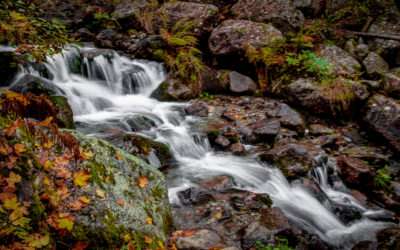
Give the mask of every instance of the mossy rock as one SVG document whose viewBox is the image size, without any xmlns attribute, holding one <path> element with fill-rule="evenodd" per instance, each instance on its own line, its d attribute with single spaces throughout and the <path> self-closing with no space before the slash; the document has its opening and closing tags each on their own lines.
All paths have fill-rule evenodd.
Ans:
<svg viewBox="0 0 400 250">
<path fill-rule="evenodd" d="M 75 127 L 74 121 L 73 118 L 73 112 L 68 102 L 67 98 L 60 96 L 52 96 L 48 98 L 53 102 L 55 106 L 59 108 L 59 110 L 57 116 L 58 121 L 57 123 L 60 128 L 74 129 Z"/>
<path fill-rule="evenodd" d="M 63 242 L 88 242 L 91 249 L 110 249 L 121 248 L 124 243 L 124 237 L 129 236 L 138 249 L 156 249 L 160 240 L 166 247 L 169 235 L 173 228 L 173 224 L 169 204 L 167 187 L 163 174 L 153 167 L 147 164 L 142 160 L 118 148 L 103 140 L 86 136 L 77 131 L 66 130 L 78 139 L 82 148 L 91 150 L 94 156 L 84 161 L 79 165 L 84 169 L 88 169 L 90 173 L 89 185 L 76 189 L 71 201 L 83 196 L 91 199 L 90 205 L 83 210 L 71 213 L 76 216 L 73 230 L 64 237 Z M 139 186 L 138 179 L 143 177 L 148 180 L 148 184 L 143 188 Z M 101 190 L 107 194 L 104 198 L 96 197 L 96 190 Z M 145 243 L 145 236 L 152 238 L 154 242 L 149 245 Z M 148 218 L 152 219 L 151 225 L 144 220 Z M 118 153 L 122 156 L 119 160 L 115 157 Z M 124 205 L 119 205 L 117 201 L 122 201 Z"/>
</svg>

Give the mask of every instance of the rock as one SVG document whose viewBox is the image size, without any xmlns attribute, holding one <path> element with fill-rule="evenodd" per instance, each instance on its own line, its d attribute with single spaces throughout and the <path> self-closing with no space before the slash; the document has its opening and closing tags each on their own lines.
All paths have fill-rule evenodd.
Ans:
<svg viewBox="0 0 400 250">
<path fill-rule="evenodd" d="M 254 132 L 256 136 L 257 142 L 269 142 L 273 141 L 280 131 L 280 122 L 277 120 L 265 120 L 261 123 L 257 125 L 259 125 L 257 129 Z"/>
<path fill-rule="evenodd" d="M 239 156 L 246 155 L 246 151 L 242 143 L 238 142 L 237 142 L 233 144 L 232 144 L 229 149 L 236 155 L 241 155 Z"/>
<path fill-rule="evenodd" d="M 356 207 L 352 206 L 348 206 L 340 205 L 336 208 L 336 210 L 339 214 L 339 217 L 342 222 L 346 225 L 355 220 L 359 220 L 362 218 L 362 214 L 360 210 Z"/>
<path fill-rule="evenodd" d="M 46 17 L 46 12 L 54 13 L 54 17 L 56 13 L 60 13 L 60 17 L 64 18 L 60 20 L 71 20 L 75 22 L 76 22 L 83 19 L 85 13 L 85 9 L 79 4 L 73 1 L 49 1 L 45 3 L 38 6 L 37 9 L 41 9 L 45 12 L 44 19 L 48 18 L 50 16 Z"/>
<path fill-rule="evenodd" d="M 369 241 L 362 241 L 353 246 L 351 250 L 378 250 L 378 248 L 379 244 L 377 242 Z"/>
<path fill-rule="evenodd" d="M 54 95 L 60 95 L 64 96 L 66 93 L 56 85 L 50 81 L 41 77 L 37 77 L 26 75 L 19 81 L 11 87 L 8 89 L 11 91 L 22 94 L 23 95 L 29 92 L 30 92 L 38 96 L 42 94 L 45 94 L 49 96 Z"/>
<path fill-rule="evenodd" d="M 256 22 L 267 23 L 272 22 L 272 24 L 286 36 L 290 35 L 294 36 L 299 29 L 303 26 L 305 21 L 303 13 L 299 10 L 296 10 L 289 0 L 278 0 L 274 1 L 262 0 L 251 1 L 245 0 L 240 0 L 230 9 L 234 13 L 235 19 L 250 20 Z"/>
<path fill-rule="evenodd" d="M 301 241 L 296 247 L 296 249 L 301 250 L 336 250 L 337 248 L 324 241 L 319 237 L 316 235 L 308 233 L 307 235 L 303 235 L 301 239 Z"/>
<path fill-rule="evenodd" d="M 310 195 L 315 198 L 322 204 L 330 204 L 330 202 L 329 198 L 326 193 L 322 190 L 319 184 L 312 180 L 305 178 L 301 178 L 296 180 L 295 180 L 291 183 L 293 187 L 299 188 L 304 190 Z"/>
<path fill-rule="evenodd" d="M 54 103 L 54 105 L 58 108 L 57 119 L 57 125 L 61 128 L 74 129 L 75 127 L 73 117 L 73 112 L 68 102 L 67 98 L 66 98 L 62 96 L 52 96 L 48 98 Z"/>
<path fill-rule="evenodd" d="M 358 45 L 357 45 L 354 51 L 355 55 L 355 58 L 360 62 L 362 62 L 368 54 L 369 49 L 368 45 L 364 44 L 360 44 Z"/>
<path fill-rule="evenodd" d="M 244 95 L 245 94 L 253 94 L 257 90 L 257 86 L 255 82 L 250 78 L 234 71 L 232 71 L 229 75 L 230 82 L 229 83 L 229 89 L 232 93 Z"/>
<path fill-rule="evenodd" d="M 139 41 L 138 43 L 134 44 L 128 48 L 128 52 L 134 54 L 136 58 L 143 59 L 155 60 L 154 56 L 154 52 L 158 49 L 162 49 L 165 47 L 165 43 L 164 38 L 160 35 L 154 35 L 156 36 L 151 36 Z"/>
<path fill-rule="evenodd" d="M 6 86 L 8 81 L 12 79 L 18 72 L 18 68 L 16 67 L 11 67 L 11 63 L 14 63 L 15 58 L 14 57 L 15 54 L 11 51 L 1 51 L 0 54 L 0 73 L 2 77 L 0 79 L 0 86 Z"/>
<path fill-rule="evenodd" d="M 227 192 L 231 189 L 236 185 L 232 177 L 226 176 L 217 176 L 210 178 L 200 182 L 199 186 L 204 189 L 218 192 L 223 193 Z"/>
<path fill-rule="evenodd" d="M 372 52 L 363 60 L 362 64 L 366 70 L 367 77 L 374 79 L 379 79 L 385 74 L 389 71 L 389 67 L 387 63 L 383 60 L 383 58 L 379 56 L 380 55 L 374 52 Z"/>
<path fill-rule="evenodd" d="M 86 10 L 92 6 L 95 7 L 100 8 L 102 9 L 104 14 L 111 14 L 113 11 L 115 7 L 116 2 L 109 1 L 97 0 L 84 0 L 86 4 L 89 4 L 89 6 Z M 75 1 L 77 0 L 73 0 Z"/>
<path fill-rule="evenodd" d="M 293 178 L 306 175 L 312 166 L 312 156 L 325 155 L 324 150 L 312 143 L 299 142 L 295 140 L 289 139 L 285 139 L 277 142 L 272 150 L 269 151 L 260 155 L 260 159 L 264 160 L 272 164 L 276 164 L 281 170 L 285 176 Z"/>
<path fill-rule="evenodd" d="M 396 201 L 387 195 L 386 194 L 384 191 L 378 191 L 374 190 L 373 192 L 372 190 L 372 195 L 371 195 L 375 201 L 376 200 L 380 205 L 381 203 L 384 208 L 397 214 L 400 212 L 400 203 Z"/>
<path fill-rule="evenodd" d="M 270 44 L 274 40 L 282 37 L 281 31 L 269 25 L 243 20 L 226 20 L 212 31 L 208 44 L 211 52 L 216 55 L 229 55 L 235 57 L 244 57 L 247 50 L 246 44 L 248 44 L 254 48 L 258 48 Z"/>
<path fill-rule="evenodd" d="M 359 132 L 357 129 L 349 127 L 344 127 L 346 128 L 341 128 L 340 131 L 343 135 L 344 136 L 350 140 L 350 142 L 357 144 L 363 144 L 367 141 L 359 134 Z"/>
<path fill-rule="evenodd" d="M 116 232 L 120 230 L 133 239 L 139 235 L 146 235 L 154 239 L 158 239 L 166 245 L 170 234 L 173 228 L 173 223 L 169 205 L 167 187 L 163 174 L 150 165 L 103 140 L 86 136 L 76 130 L 66 130 L 79 140 L 80 146 L 94 153 L 94 157 L 80 162 L 80 168 L 89 170 L 91 177 L 88 182 L 89 185 L 75 190 L 70 196 L 71 201 L 76 200 L 81 196 L 85 196 L 91 199 L 89 206 L 77 212 L 70 212 L 75 218 L 73 230 L 64 237 L 65 242 L 76 242 L 80 241 L 89 243 L 91 247 L 98 248 L 113 249 L 120 246 L 121 236 Z M 133 181 L 141 177 L 145 177 L 150 181 L 143 190 Z M 146 244 L 142 240 L 135 241 L 136 247 L 147 248 Z M 102 190 L 107 194 L 103 199 L 96 196 L 96 190 Z M 153 223 L 144 225 L 143 220 L 148 217 L 152 218 Z M 115 157 L 116 153 L 122 155 L 120 161 Z M 124 201 L 124 206 L 118 205 L 117 200 Z"/>
<path fill-rule="evenodd" d="M 395 250 L 396 249 L 400 249 L 400 228 L 398 227 L 390 227 L 388 228 L 387 228 L 377 232 L 376 237 L 376 238 L 379 243 L 379 249 L 391 249 Z"/>
<path fill-rule="evenodd" d="M 189 21 L 195 21 L 193 20 L 200 21 L 191 27 L 190 31 L 202 35 L 212 32 L 215 27 L 219 24 L 219 11 L 217 7 L 213 5 L 209 4 L 203 4 L 178 1 L 173 2 L 164 4 L 163 8 L 158 10 L 158 14 L 165 14 L 168 20 L 167 27 L 170 31 L 177 22 L 185 18 Z M 157 32 L 162 24 L 162 20 L 156 20 L 153 26 L 154 30 Z"/>
<path fill-rule="evenodd" d="M 400 114 L 400 108 L 395 100 L 391 99 L 379 94 L 376 94 L 370 98 L 366 106 L 365 114 L 362 119 L 368 126 L 368 127 L 384 137 L 396 150 L 400 152 L 400 129 L 399 125 L 398 118 Z"/>
<path fill-rule="evenodd" d="M 383 81 L 383 87 L 387 92 L 390 96 L 396 97 L 400 97 L 400 77 L 390 73 L 389 73 L 385 75 Z"/>
<path fill-rule="evenodd" d="M 82 23 L 89 23 L 91 24 L 96 21 L 95 15 L 107 15 L 107 13 L 102 7 L 93 5 L 90 5 L 86 8 L 84 16 L 82 20 Z M 99 30 L 96 29 L 97 33 Z M 94 28 L 96 27 L 92 27 L 92 29 Z"/>
<path fill-rule="evenodd" d="M 216 232 L 212 230 L 203 229 L 201 230 L 196 232 L 196 234 L 192 236 L 186 237 L 179 237 L 176 244 L 177 248 L 181 250 L 205 250 L 218 246 L 223 245 L 223 244 L 221 236 Z"/>
<path fill-rule="evenodd" d="M 343 178 L 343 181 L 350 187 L 359 190 L 364 190 L 369 187 L 373 186 L 374 179 L 373 175 L 369 166 L 360 159 L 341 156 L 337 161 L 339 167 L 340 173 Z"/>
<path fill-rule="evenodd" d="M 398 24 L 400 21 L 400 13 L 396 11 L 389 11 L 379 17 L 379 22 L 378 20 L 372 23 L 368 31 L 368 33 L 389 35 L 400 36 L 400 28 Z M 396 40 L 382 39 L 378 38 L 368 39 L 368 43 L 370 50 L 376 52 L 382 56 L 386 61 L 395 63 L 396 59 L 396 55 L 398 54 L 400 47 L 400 41 Z"/>
<path fill-rule="evenodd" d="M 325 126 L 320 124 L 312 124 L 311 126 L 310 124 L 310 129 L 309 129 L 311 134 L 314 135 L 321 135 L 325 134 L 330 131 L 332 131 L 332 130 Z"/>
<path fill-rule="evenodd" d="M 289 139 L 293 139 L 297 140 L 298 138 L 298 133 L 294 131 L 287 129 L 281 128 L 281 129 L 277 137 L 276 138 L 277 141 L 289 138 Z"/>
<path fill-rule="evenodd" d="M 187 113 L 194 116 L 203 117 L 207 117 L 208 113 L 208 109 L 206 108 L 201 104 L 192 104 L 186 108 Z"/>
<path fill-rule="evenodd" d="M 232 71 L 222 70 L 216 71 L 213 69 L 206 66 L 204 67 L 203 76 L 203 87 L 202 85 L 203 92 L 210 93 L 226 93 L 229 88 L 229 73 Z"/>
<path fill-rule="evenodd" d="M 168 74 L 166 81 L 159 86 L 150 96 L 154 98 L 161 101 L 180 101 L 187 100 L 193 98 L 197 98 L 200 93 L 202 93 L 202 87 L 200 83 L 192 84 L 182 81 L 181 79 L 175 78 L 170 74 Z"/>
<path fill-rule="evenodd" d="M 366 85 L 370 91 L 377 91 L 381 86 L 380 82 L 376 81 L 368 80 L 360 80 L 362 81 L 358 81 L 362 84 Z"/>
<path fill-rule="evenodd" d="M 96 38 L 99 45 L 99 46 L 104 47 L 113 48 L 115 47 L 113 43 L 116 33 L 116 31 L 111 29 L 107 29 L 102 31 L 97 35 L 97 37 Z"/>
<path fill-rule="evenodd" d="M 168 146 L 160 142 L 157 142 L 141 136 L 137 135 L 113 135 L 105 138 L 108 141 L 117 147 L 122 149 L 127 152 L 145 161 L 149 164 L 151 163 L 151 153 L 154 149 L 155 153 L 155 157 L 159 160 L 158 166 L 153 167 L 159 167 L 167 165 L 172 160 L 172 156 L 169 150 Z M 146 123 L 146 124 L 151 126 L 150 124 Z"/>
<path fill-rule="evenodd" d="M 384 166 L 385 165 L 390 164 L 389 159 L 388 159 L 384 156 L 373 152 L 365 151 L 360 147 L 355 145 L 350 145 L 341 150 L 340 149 L 340 154 L 345 155 L 363 160 L 368 162 L 373 165 L 380 165 Z"/>
<path fill-rule="evenodd" d="M 322 147 L 323 148 L 331 148 L 335 147 L 335 143 L 337 142 L 337 136 L 335 135 L 324 135 L 326 136 L 321 136 L 313 140 L 312 142 Z"/>
<path fill-rule="evenodd" d="M 109 49 L 92 49 L 84 51 L 83 52 L 83 58 L 87 58 L 89 61 L 93 61 L 94 58 L 100 56 L 102 56 L 108 59 L 113 59 L 115 56 L 116 51 Z"/>
<path fill-rule="evenodd" d="M 57 20 L 57 22 L 65 26 L 67 30 L 72 29 L 75 27 L 75 21 L 74 21 L 67 17 L 65 13 L 59 12 L 47 12 L 43 13 L 43 19 L 48 22 L 53 24 L 53 20 Z"/>
<path fill-rule="evenodd" d="M 209 202 L 210 201 L 214 200 L 214 199 L 206 190 L 194 187 L 178 192 L 177 195 L 179 199 L 183 205 L 191 205 L 195 206 L 204 204 Z"/>
<path fill-rule="evenodd" d="M 226 137 L 220 136 L 214 141 L 214 142 L 220 146 L 224 148 L 228 147 L 230 145 L 230 141 L 225 138 Z"/>
<path fill-rule="evenodd" d="M 78 30 L 74 33 L 74 37 L 77 39 L 80 39 L 80 41 L 91 41 L 95 40 L 95 35 L 92 33 L 86 28 L 82 28 Z"/>
<path fill-rule="evenodd" d="M 351 76 L 360 73 L 361 66 L 360 63 L 347 52 L 333 45 L 326 44 L 321 46 L 319 50 L 321 52 L 316 56 L 319 58 L 324 58 L 327 62 L 332 70 L 333 75 L 350 77 Z"/>
<path fill-rule="evenodd" d="M 348 2 L 345 0 L 329 0 L 331 1 L 327 2 L 327 6 L 326 7 L 329 12 L 340 9 L 341 8 L 347 7 Z"/>
<path fill-rule="evenodd" d="M 134 22 L 137 21 L 139 15 L 141 14 L 140 11 L 145 9 L 146 7 L 148 12 L 149 11 L 154 11 L 155 7 L 152 6 L 150 1 L 148 0 L 138 0 L 134 1 L 128 0 L 120 0 L 115 7 L 113 13 L 115 13 L 115 17 L 119 24 L 120 24 L 124 27 L 129 28 L 128 26 Z"/>
<path fill-rule="evenodd" d="M 239 248 L 232 246 L 231 247 L 227 247 L 220 249 L 223 250 L 241 250 Z"/>
<path fill-rule="evenodd" d="M 366 200 L 367 202 L 367 197 L 362 193 L 357 190 L 352 190 L 348 193 L 351 195 L 361 204 L 364 206 L 366 206 L 367 205 Z"/>
<path fill-rule="evenodd" d="M 269 118 L 273 118 L 278 120 L 282 124 L 281 125 L 294 130 L 300 134 L 303 135 L 305 132 L 306 127 L 305 122 L 297 111 L 295 111 L 286 104 L 280 102 L 277 106 L 271 109 L 267 109 L 266 113 L 266 117 Z"/>
<path fill-rule="evenodd" d="M 348 39 L 350 40 L 346 41 L 345 46 L 344 48 L 346 52 L 350 53 L 352 55 L 354 54 L 356 45 L 357 45 L 354 39 Z"/>
<path fill-rule="evenodd" d="M 253 222 L 248 226 L 241 230 L 244 232 L 243 235 L 241 239 L 241 248 L 245 250 L 249 250 L 252 248 L 256 248 L 258 245 L 257 241 L 266 246 L 270 245 L 274 246 L 276 242 L 274 236 L 271 231 L 257 222 Z"/>
<path fill-rule="evenodd" d="M 317 11 L 321 8 L 320 3 L 318 0 L 293 0 L 292 2 L 295 7 L 300 10 L 307 16 L 314 16 Z"/>
</svg>

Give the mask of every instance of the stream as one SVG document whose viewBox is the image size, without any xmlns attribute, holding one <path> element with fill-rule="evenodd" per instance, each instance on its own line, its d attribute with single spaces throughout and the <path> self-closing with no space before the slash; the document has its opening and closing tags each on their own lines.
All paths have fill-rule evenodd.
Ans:
<svg viewBox="0 0 400 250">
<path fill-rule="evenodd" d="M 205 121 L 201 118 L 187 115 L 183 111 L 189 104 L 185 103 L 163 102 L 150 98 L 151 93 L 163 82 L 166 76 L 166 71 L 159 63 L 119 56 L 116 52 L 111 51 L 105 56 L 99 56 L 89 59 L 85 56 L 81 65 L 84 76 L 72 73 L 71 63 L 78 55 L 75 50 L 56 55 L 53 59 L 49 58 L 45 65 L 52 76 L 52 83 L 56 85 L 58 94 L 66 96 L 73 110 L 77 129 L 90 136 L 102 137 L 103 131 L 107 128 L 120 127 L 126 134 L 133 133 L 127 121 L 142 114 L 157 123 L 151 130 L 144 130 L 137 134 L 168 145 L 175 159 L 174 164 L 166 175 L 170 202 L 173 207 L 183 206 L 177 197 L 177 193 L 190 187 L 198 187 L 197 181 L 220 175 L 232 176 L 237 184 L 237 188 L 255 193 L 267 193 L 273 201 L 273 206 L 278 206 L 291 221 L 340 249 L 349 249 L 358 242 L 365 240 L 373 240 L 377 231 L 389 227 L 390 223 L 370 220 L 365 215 L 383 212 L 379 210 L 370 210 L 362 206 L 349 194 L 343 184 L 332 187 L 328 184 L 327 165 L 321 161 L 315 161 L 318 166 L 310 171 L 311 174 L 331 200 L 340 205 L 356 207 L 362 212 L 363 218 L 346 225 L 341 222 L 328 205 L 322 203 L 302 189 L 296 187 L 296 182 L 289 183 L 277 167 L 259 162 L 255 156 L 241 157 L 229 153 L 213 151 L 205 133 L 200 132 L 196 125 Z M 12 80 L 7 88 L 12 88 L 25 83 L 22 79 L 28 75 L 40 76 L 40 72 L 30 66 L 22 68 L 21 72 Z M 91 49 L 86 47 L 81 53 L 89 53 Z"/>
</svg>

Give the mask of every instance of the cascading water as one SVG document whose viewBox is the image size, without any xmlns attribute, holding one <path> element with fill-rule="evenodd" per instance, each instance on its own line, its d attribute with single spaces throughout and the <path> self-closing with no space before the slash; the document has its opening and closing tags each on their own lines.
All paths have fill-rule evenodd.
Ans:
<svg viewBox="0 0 400 250">
<path fill-rule="evenodd" d="M 233 176 L 239 188 L 258 193 L 268 193 L 276 206 L 280 207 L 288 218 L 310 231 L 317 234 L 324 240 L 336 246 L 340 249 L 349 249 L 356 243 L 363 240 L 373 240 L 378 230 L 388 227 L 389 223 L 371 221 L 366 215 L 376 212 L 366 209 L 351 196 L 345 193 L 346 189 L 343 184 L 333 187 L 328 186 L 326 165 L 320 163 L 321 167 L 314 168 L 310 173 L 318 183 L 329 198 L 330 202 L 356 207 L 362 212 L 364 218 L 345 226 L 333 213 L 327 204 L 322 203 L 294 183 L 290 184 L 282 174 L 280 170 L 273 166 L 263 165 L 252 157 L 238 157 L 230 154 L 213 152 L 206 137 L 200 133 L 192 132 L 191 125 L 201 119 L 182 115 L 181 109 L 188 105 L 181 103 L 163 103 L 150 98 L 150 94 L 161 84 L 165 77 L 165 71 L 161 65 L 154 62 L 135 60 L 120 56 L 114 52 L 108 52 L 102 56 L 91 58 L 85 57 L 81 65 L 83 76 L 73 73 L 71 62 L 77 56 L 77 52 L 71 51 L 48 59 L 45 65 L 52 76 L 52 82 L 56 88 L 56 92 L 67 97 L 74 113 L 74 119 L 79 124 L 78 129 L 89 135 L 98 134 L 106 128 L 117 126 L 124 129 L 128 133 L 133 132 L 127 120 L 144 114 L 155 122 L 155 126 L 148 130 L 141 130 L 140 134 L 168 145 L 176 160 L 176 164 L 172 174 L 173 178 L 168 180 L 170 203 L 179 207 L 180 203 L 176 195 L 178 191 L 193 186 L 192 180 L 224 174 Z M 39 76 L 40 75 L 32 66 L 24 69 L 15 78 L 8 88 L 12 88 L 22 83 L 21 79 L 29 75 Z M 90 50 L 83 50 L 82 53 L 90 53 Z"/>
</svg>

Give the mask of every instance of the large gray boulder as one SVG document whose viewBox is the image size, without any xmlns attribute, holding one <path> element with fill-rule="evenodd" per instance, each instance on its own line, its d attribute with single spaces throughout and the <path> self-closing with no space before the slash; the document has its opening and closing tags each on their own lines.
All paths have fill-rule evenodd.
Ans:
<svg viewBox="0 0 400 250">
<path fill-rule="evenodd" d="M 234 13 L 235 19 L 248 20 L 257 22 L 266 23 L 272 22 L 276 28 L 278 28 L 286 37 L 290 32 L 293 36 L 303 25 L 305 20 L 303 14 L 300 10 L 296 10 L 292 4 L 290 0 L 277 0 L 273 1 L 265 0 L 240 0 L 232 7 L 231 11 Z"/>
<path fill-rule="evenodd" d="M 282 126 L 295 130 L 298 133 L 302 135 L 305 133 L 306 126 L 305 122 L 297 111 L 294 110 L 286 104 L 282 103 L 281 103 L 272 109 L 267 109 L 266 113 L 266 117 L 268 118 L 272 118 L 276 119 L 280 122 Z"/>
<path fill-rule="evenodd" d="M 400 113 L 400 108 L 396 100 L 386 97 L 380 94 L 376 94 L 370 98 L 366 106 L 365 114 L 362 120 L 373 130 L 384 137 L 396 150 L 400 152 L 400 123 L 399 119 Z"/>
<path fill-rule="evenodd" d="M 390 73 L 389 73 L 385 75 L 383 79 L 383 87 L 387 92 L 390 96 L 399 97 L 400 97 L 400 77 Z"/>
<path fill-rule="evenodd" d="M 379 79 L 385 74 L 389 71 L 389 66 L 385 61 L 378 53 L 372 52 L 363 60 L 363 62 L 362 63 L 366 71 L 367 77 L 374 79 Z"/>
<path fill-rule="evenodd" d="M 120 0 L 116 6 L 115 7 L 113 13 L 116 13 L 115 17 L 120 24 L 124 26 L 126 26 L 137 20 L 139 16 L 141 10 L 148 9 L 148 11 L 153 9 L 155 8 L 151 6 L 150 0 L 134 0 L 136 1 L 128 0 Z"/>
<path fill-rule="evenodd" d="M 257 90 L 257 86 L 255 82 L 250 78 L 234 71 L 232 71 L 229 75 L 230 82 L 229 83 L 229 89 L 232 93 L 237 94 L 253 94 Z"/>
<path fill-rule="evenodd" d="M 191 31 L 201 35 L 211 32 L 219 23 L 219 11 L 217 7 L 213 5 L 209 4 L 190 3 L 186 2 L 177 1 L 165 4 L 164 4 L 163 8 L 158 9 L 158 13 L 161 15 L 166 15 L 168 21 L 167 23 L 168 29 L 172 29 L 173 26 L 179 21 L 186 18 L 190 21 L 198 20 L 196 21 L 200 21 L 190 29 Z M 155 31 L 158 31 L 163 22 L 161 19 L 157 19 L 154 24 L 153 27 Z"/>
<path fill-rule="evenodd" d="M 355 55 L 355 57 L 358 61 L 362 62 L 368 54 L 369 49 L 368 45 L 364 44 L 360 44 L 356 46 L 354 51 Z"/>
<path fill-rule="evenodd" d="M 216 55 L 231 55 L 244 57 L 247 50 L 246 44 L 248 44 L 254 48 L 258 48 L 261 46 L 265 46 L 269 44 L 274 40 L 282 37 L 282 33 L 277 29 L 269 25 L 243 20 L 226 20 L 215 29 L 213 31 L 209 39 L 209 47 L 211 52 Z"/>
<path fill-rule="evenodd" d="M 328 44 L 324 44 L 326 45 L 321 46 L 319 50 L 318 58 L 324 58 L 327 62 L 332 70 L 332 74 L 335 75 L 347 77 L 360 73 L 361 66 L 359 62 L 347 52 L 338 47 Z"/>
</svg>

